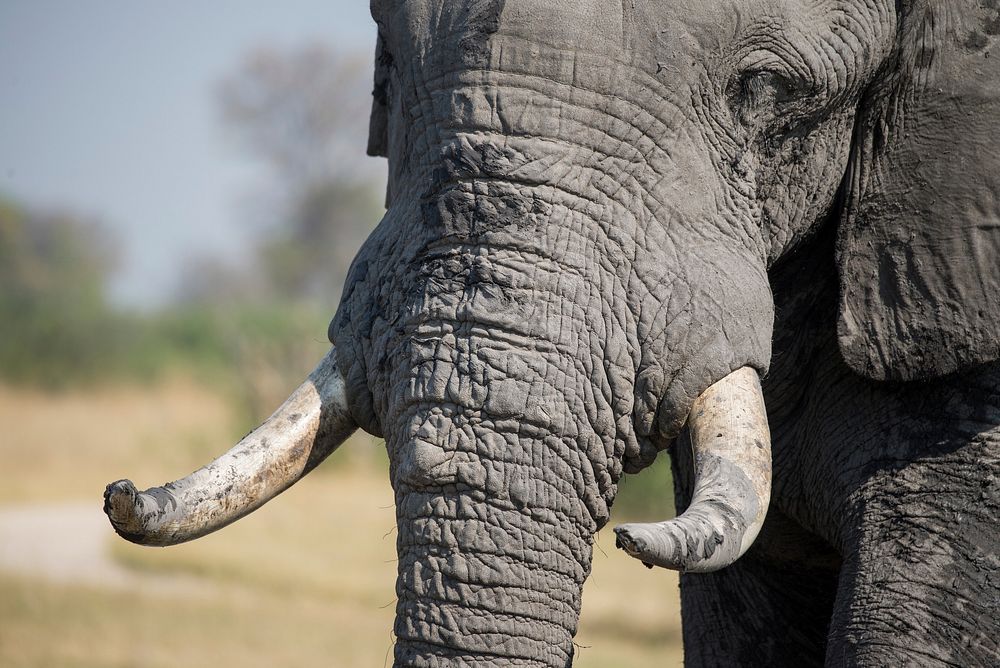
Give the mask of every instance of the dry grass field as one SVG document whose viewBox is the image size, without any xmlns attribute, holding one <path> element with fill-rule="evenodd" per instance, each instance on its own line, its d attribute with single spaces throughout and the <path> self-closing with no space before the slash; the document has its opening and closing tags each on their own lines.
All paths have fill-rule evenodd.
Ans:
<svg viewBox="0 0 1000 668">
<path fill-rule="evenodd" d="M 190 544 L 167 549 L 139 548 L 117 539 L 100 514 L 102 487 L 117 477 L 129 476 L 142 488 L 184 475 L 230 445 L 236 423 L 225 399 L 188 381 L 176 380 L 150 388 L 121 388 L 57 395 L 0 389 L 0 667 L 304 666 L 382 666 L 391 664 L 395 539 L 391 493 L 373 441 L 357 437 L 309 478 L 263 509 L 219 533 Z M 614 548 L 609 528 L 600 534 L 591 578 L 585 590 L 576 666 L 634 667 L 678 665 L 681 658 L 676 576 L 662 571 L 649 571 Z"/>
</svg>

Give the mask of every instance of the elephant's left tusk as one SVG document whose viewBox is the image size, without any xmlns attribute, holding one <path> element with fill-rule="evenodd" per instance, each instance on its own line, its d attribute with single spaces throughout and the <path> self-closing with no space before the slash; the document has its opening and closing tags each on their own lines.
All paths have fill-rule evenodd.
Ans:
<svg viewBox="0 0 1000 668">
<path fill-rule="evenodd" d="M 711 572 L 732 564 L 752 545 L 764 521 L 770 498 L 771 472 L 770 436 L 762 393 L 757 372 L 744 366 L 710 387 L 695 401 L 688 419 L 688 427 L 695 468 L 694 492 L 690 506 L 682 515 L 672 520 L 656 523 L 625 524 L 616 528 L 617 546 L 644 563 L 685 572 Z"/>
<path fill-rule="evenodd" d="M 357 428 L 347 409 L 344 382 L 337 366 L 335 349 L 331 349 L 309 377 L 268 420 L 241 440 L 237 445 L 214 461 L 183 479 L 141 492 L 128 480 L 115 481 L 106 488 L 104 509 L 117 533 L 129 541 L 144 545 L 167 546 L 194 539 L 219 529 L 253 511 L 295 483 L 336 449 Z"/>
</svg>

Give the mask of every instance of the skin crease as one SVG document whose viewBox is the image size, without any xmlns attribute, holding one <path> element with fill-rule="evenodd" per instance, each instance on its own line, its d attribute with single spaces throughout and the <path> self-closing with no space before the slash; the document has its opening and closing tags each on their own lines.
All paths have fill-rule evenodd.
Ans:
<svg viewBox="0 0 1000 668">
<path fill-rule="evenodd" d="M 896 2 L 626 2 L 613 10 L 595 0 L 374 1 L 372 9 L 381 31 L 371 146 L 389 157 L 388 213 L 356 258 L 330 332 L 347 384 L 352 416 L 365 430 L 386 436 L 398 510 L 397 665 L 569 665 L 594 532 L 606 524 L 621 473 L 640 470 L 680 434 L 674 460 L 679 508 L 686 505 L 691 484 L 682 426 L 691 404 L 707 387 L 744 365 L 763 371 L 774 453 L 773 504 L 759 541 L 741 561 L 717 574 L 682 576 L 685 652 L 690 665 L 882 665 L 903 662 L 974 665 L 997 655 L 997 539 L 1000 370 L 991 365 L 906 387 L 864 379 L 846 366 L 838 349 L 837 257 L 838 192 L 849 163 L 863 97 L 894 56 L 899 27 Z"/>
</svg>

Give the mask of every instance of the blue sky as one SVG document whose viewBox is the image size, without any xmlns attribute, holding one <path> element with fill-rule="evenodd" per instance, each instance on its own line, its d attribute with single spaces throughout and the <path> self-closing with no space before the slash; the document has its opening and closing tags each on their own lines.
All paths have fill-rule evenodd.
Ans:
<svg viewBox="0 0 1000 668">
<path fill-rule="evenodd" d="M 247 251 L 248 227 L 245 222 L 248 191 L 263 177 L 259 166 L 225 140 L 212 94 L 219 79 L 236 68 L 243 55 L 257 46 L 288 47 L 315 41 L 368 55 L 374 52 L 375 29 L 366 0 L 227 0 L 170 2 L 110 0 L 0 0 L 0 191 L 35 207 L 68 209 L 102 220 L 121 241 L 121 269 L 111 289 L 120 303 L 141 307 L 155 305 L 167 297 L 184 268 L 184 257 L 213 253 L 234 261 Z M 358 137 L 358 160 L 374 160 L 363 157 L 365 137 Z"/>
</svg>

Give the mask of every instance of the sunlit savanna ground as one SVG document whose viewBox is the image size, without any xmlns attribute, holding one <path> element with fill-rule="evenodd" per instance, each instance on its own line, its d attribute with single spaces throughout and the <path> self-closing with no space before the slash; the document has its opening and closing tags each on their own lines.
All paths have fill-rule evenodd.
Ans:
<svg viewBox="0 0 1000 668">
<path fill-rule="evenodd" d="M 315 473 L 259 512 L 216 534 L 187 545 L 165 549 L 137 548 L 118 539 L 98 517 L 104 484 L 118 477 L 131 477 L 141 488 L 177 477 L 206 462 L 231 442 L 236 423 L 228 401 L 188 380 L 172 380 L 141 388 L 100 389 L 53 395 L 0 387 L 0 531 L 21 513 L 49 512 L 50 522 L 36 530 L 22 526 L 14 539 L 0 534 L 0 606 L 0 666 L 382 666 L 391 664 L 395 566 L 393 501 L 375 443 L 364 438 L 348 444 Z M 649 571 L 614 548 L 610 527 L 600 534 L 592 575 L 585 590 L 576 665 L 628 667 L 678 665 L 681 658 L 676 576 L 663 571 Z"/>
</svg>

